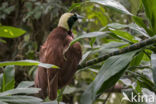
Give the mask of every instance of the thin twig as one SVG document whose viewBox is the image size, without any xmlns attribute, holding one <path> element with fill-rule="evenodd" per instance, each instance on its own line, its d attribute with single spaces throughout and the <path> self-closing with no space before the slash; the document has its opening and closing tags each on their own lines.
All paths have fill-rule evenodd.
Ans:
<svg viewBox="0 0 156 104">
<path fill-rule="evenodd" d="M 107 104 L 106 103 L 112 92 L 114 88 L 114 86 L 113 86 L 107 96 L 103 103 L 103 104 Z"/>
</svg>

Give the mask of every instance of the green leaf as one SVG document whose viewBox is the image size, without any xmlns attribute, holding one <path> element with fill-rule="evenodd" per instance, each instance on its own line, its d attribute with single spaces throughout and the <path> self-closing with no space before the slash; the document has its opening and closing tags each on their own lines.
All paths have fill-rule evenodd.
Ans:
<svg viewBox="0 0 156 104">
<path fill-rule="evenodd" d="M 136 73 L 140 76 L 136 78 L 138 79 L 137 80 L 139 81 L 140 86 L 142 86 L 142 88 L 146 88 L 150 90 L 151 91 L 152 91 L 156 93 L 156 89 L 154 83 L 146 76 L 142 74 Z"/>
<path fill-rule="evenodd" d="M 0 62 L 0 66 L 14 65 L 25 66 L 33 66 L 31 65 L 39 66 L 47 68 L 54 68 L 58 69 L 59 67 L 55 65 L 43 63 L 37 61 L 31 60 L 21 60 L 19 61 L 8 61 Z"/>
<path fill-rule="evenodd" d="M 90 42 L 89 43 L 92 48 L 93 48 L 93 46 L 96 40 L 96 38 L 91 38 Z"/>
<path fill-rule="evenodd" d="M 3 80 L 2 91 L 4 91 L 9 90 L 14 88 L 15 82 L 15 78 L 14 80 L 15 75 L 15 71 L 14 66 L 6 66 L 4 70 L 2 71 L 4 72 L 3 75 Z"/>
<path fill-rule="evenodd" d="M 6 84 L 3 90 L 4 91 L 9 90 L 14 88 L 15 84 L 15 80 L 14 79 L 12 80 L 8 83 Z"/>
<path fill-rule="evenodd" d="M 6 77 L 5 80 L 6 78 L 6 83 L 9 83 L 13 78 L 14 80 L 15 74 L 15 69 L 13 65 L 9 65 L 11 66 L 6 66 L 4 70 L 3 71 L 6 76 Z"/>
<path fill-rule="evenodd" d="M 72 3 L 72 4 L 68 10 L 70 12 L 75 8 L 80 7 L 82 3 Z"/>
<path fill-rule="evenodd" d="M 0 37 L 9 38 L 15 38 L 20 36 L 24 34 L 26 32 L 24 30 L 17 28 L 9 26 L 0 26 Z"/>
<path fill-rule="evenodd" d="M 147 18 L 148 18 L 152 29 L 155 34 L 156 32 L 156 11 L 155 13 L 156 9 L 156 0 L 142 0 L 142 2 L 144 6 Z"/>
<path fill-rule="evenodd" d="M 136 85 L 135 90 L 138 92 L 136 93 L 141 93 L 142 89 L 140 85 L 139 81 L 137 81 L 137 87 Z"/>
<path fill-rule="evenodd" d="M 23 81 L 19 84 L 18 84 L 17 88 L 26 88 L 30 87 L 34 85 L 34 81 Z"/>
<path fill-rule="evenodd" d="M 95 79 L 89 86 L 82 95 L 80 100 L 80 104 L 92 104 L 95 99 L 97 96 L 97 94 L 99 94 L 105 90 L 113 86 L 116 82 L 121 76 L 127 67 L 129 63 L 138 50 L 137 51 L 133 51 L 128 53 L 116 56 L 110 57 L 112 58 L 107 59 L 101 68 L 98 74 Z"/>
<path fill-rule="evenodd" d="M 41 104 L 39 103 L 43 100 L 41 99 L 36 97 L 30 96 L 23 96 L 19 95 L 15 95 L 13 96 L 0 96 L 0 101 L 11 103 L 18 104 Z"/>
<path fill-rule="evenodd" d="M 113 23 L 111 23 L 107 25 L 107 27 L 115 29 L 122 29 L 130 26 L 127 25 L 125 24 Z"/>
<path fill-rule="evenodd" d="M 93 54 L 98 53 L 96 52 L 103 54 L 101 55 L 106 54 L 107 54 L 114 51 L 118 50 L 118 48 L 128 44 L 127 42 L 116 42 L 112 41 L 112 42 L 107 43 L 103 45 L 98 49 L 95 50 L 90 53 Z"/>
<path fill-rule="evenodd" d="M 81 39 L 86 38 L 90 38 L 102 36 L 106 36 L 107 34 L 107 32 L 92 32 L 88 33 L 81 35 L 77 37 L 71 42 L 70 42 L 69 46 L 73 45 L 74 43 Z"/>
<path fill-rule="evenodd" d="M 113 33 L 120 37 L 125 39 L 126 40 L 131 42 L 134 43 L 139 42 L 136 40 L 135 39 L 132 35 L 125 31 L 119 30 L 111 30 Z"/>
<path fill-rule="evenodd" d="M 41 90 L 38 88 L 18 88 L 10 90 L 0 93 L 0 96 L 4 96 L 16 94 L 34 94 L 39 92 Z"/>
<path fill-rule="evenodd" d="M 105 36 L 107 35 L 107 32 L 89 32 L 91 33 L 87 33 L 83 35 L 81 35 L 76 38 L 71 42 L 70 43 L 68 47 L 64 50 L 63 54 L 65 54 L 70 47 L 71 46 L 79 40 L 85 38 L 92 38 L 96 37 Z"/>
<path fill-rule="evenodd" d="M 92 2 L 100 4 L 113 9 L 120 12 L 124 13 L 128 15 L 134 15 L 132 14 L 122 5 L 117 1 L 113 0 L 90 0 L 90 2 Z"/>
<path fill-rule="evenodd" d="M 63 94 L 71 94 L 77 91 L 79 91 L 81 90 L 75 87 L 67 86 L 66 86 L 63 92 Z"/>
<path fill-rule="evenodd" d="M 48 102 L 44 102 L 40 104 L 66 104 L 64 102 L 52 101 Z"/>
<path fill-rule="evenodd" d="M 8 104 L 8 103 L 0 101 L 0 104 Z"/>
<path fill-rule="evenodd" d="M 150 36 L 154 36 L 154 34 L 151 29 L 150 30 L 144 22 L 142 18 L 135 16 L 133 16 L 133 18 L 137 25 L 139 25 L 139 26 L 144 28 L 148 34 Z"/>
<path fill-rule="evenodd" d="M 110 24 L 108 24 L 107 27 L 115 29 L 123 29 L 128 27 L 129 28 L 135 31 L 141 35 L 143 35 L 147 37 L 149 37 L 149 36 L 145 30 L 143 30 L 145 29 L 140 27 L 136 24 L 133 24 L 133 23 L 126 25 L 126 24 L 112 23 Z"/>
<path fill-rule="evenodd" d="M 129 43 L 127 42 L 117 42 L 114 41 L 107 43 L 101 46 L 100 48 L 101 48 L 104 49 L 102 48 L 108 49 L 122 47 L 120 46 L 127 45 Z"/>
<path fill-rule="evenodd" d="M 0 42 L 5 43 L 7 43 L 5 40 L 1 39 L 0 38 Z"/>
<path fill-rule="evenodd" d="M 131 7 L 132 5 L 131 12 L 136 15 L 137 15 L 137 14 L 141 7 L 141 0 L 134 0 L 136 1 L 132 0 L 128 0 L 129 3 L 126 3 L 127 1 L 123 0 L 126 2 L 123 2 L 127 4 L 128 6 L 130 2 Z"/>
<path fill-rule="evenodd" d="M 92 51 L 88 51 L 82 56 L 82 60 L 81 58 L 80 64 L 83 63 Z"/>
<path fill-rule="evenodd" d="M 153 77 L 155 85 L 156 83 L 156 54 L 152 54 L 151 57 L 152 69 Z"/>
<path fill-rule="evenodd" d="M 146 88 L 156 93 L 156 89 L 154 84 L 148 77 L 147 75 L 146 77 L 146 75 L 142 73 L 134 72 L 128 70 L 127 72 L 128 72 L 134 75 L 136 77 L 134 77 L 136 81 L 137 78 L 138 82 L 142 88 Z"/>
<path fill-rule="evenodd" d="M 141 51 L 141 52 L 138 53 L 133 59 L 130 64 L 130 66 L 136 66 L 140 65 L 141 62 L 143 58 L 144 54 L 145 53 Z"/>
<path fill-rule="evenodd" d="M 3 83 L 3 73 L 1 73 L 0 76 L 0 93 L 2 91 Z"/>
</svg>

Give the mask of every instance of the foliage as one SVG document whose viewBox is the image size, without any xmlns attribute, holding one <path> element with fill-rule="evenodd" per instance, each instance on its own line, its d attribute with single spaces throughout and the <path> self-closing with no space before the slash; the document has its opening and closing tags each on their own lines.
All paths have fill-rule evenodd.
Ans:
<svg viewBox="0 0 156 104">
<path fill-rule="evenodd" d="M 3 69 L 3 73 L 0 74 L 0 91 L 3 93 L 0 93 L 0 103 L 5 104 L 15 103 L 18 104 L 37 104 L 41 102 L 42 100 L 39 98 L 31 96 L 21 95 L 17 95 L 20 94 L 33 94 L 38 93 L 40 89 L 36 88 L 27 88 L 33 85 L 35 83 L 29 82 L 21 82 L 14 90 L 15 84 L 15 70 L 14 66 L 9 66 L 11 65 L 28 66 L 37 65 L 42 67 L 51 68 L 60 68 L 54 65 L 48 64 L 47 64 L 32 60 L 21 60 L 19 61 L 10 61 L 0 62 L 0 67 L 7 66 Z M 20 36 L 24 34 L 25 32 L 24 30 L 9 26 L 0 26 L 0 37 L 5 38 L 15 38 Z M 5 41 L 1 39 L 1 42 Z"/>
<path fill-rule="evenodd" d="M 23 59 L 29 59 L 38 60 L 38 53 L 40 46 L 49 32 L 50 24 L 53 28 L 57 26 L 58 17 L 64 12 L 67 11 L 77 12 L 85 17 L 85 18 L 81 20 L 74 26 L 73 33 L 77 34 L 74 39 L 70 44 L 70 46 L 78 41 L 81 42 L 83 50 L 83 56 L 80 64 L 87 63 L 88 61 L 131 45 L 150 38 L 156 34 L 156 0 L 94 0 L 84 1 L 78 0 L 72 2 L 68 2 L 69 0 L 62 1 L 48 0 L 43 1 L 41 0 L 32 0 L 16 2 L 13 0 L 11 4 L 7 1 L 3 2 L 0 8 L 0 14 L 1 12 L 0 21 L 3 24 L 0 27 L 0 37 L 4 36 L 0 41 L 7 44 L 11 42 L 4 38 L 12 38 L 16 41 L 18 40 L 16 37 L 20 36 L 19 42 L 13 42 L 9 47 L 15 45 L 17 51 L 13 50 L 11 60 L 15 56 L 19 59 L 25 60 L 23 61 L 14 61 L 16 62 L 9 61 L 0 63 L 0 66 L 9 65 L 20 65 L 24 66 L 31 65 L 39 65 L 44 64 L 37 61 L 28 61 Z M 69 103 L 81 102 L 79 104 L 90 104 L 94 103 L 96 104 L 100 102 L 111 104 L 118 104 L 123 103 L 121 100 L 123 94 L 129 97 L 129 93 L 134 92 L 136 94 L 151 95 L 156 93 L 155 60 L 156 48 L 154 43 L 153 45 L 147 46 L 138 50 L 115 56 L 113 56 L 102 62 L 97 64 L 94 64 L 83 69 L 77 71 L 72 85 L 65 87 L 65 91 L 58 91 L 58 101 Z M 30 94 L 35 93 L 39 90 L 29 87 L 34 84 L 31 82 L 21 82 L 15 89 L 15 84 L 16 80 L 14 74 L 14 68 L 20 69 L 18 67 L 10 66 L 6 66 L 0 76 L 0 88 L 3 93 L 0 94 L 0 103 L 8 103 L 15 98 L 18 98 L 17 102 L 13 103 L 25 102 L 34 104 L 34 101 L 39 102 L 42 100 L 31 96 L 20 95 L 21 93 Z M 27 80 L 33 80 L 33 73 L 36 67 L 32 67 L 19 67 L 28 71 L 22 72 L 27 75 Z M 11 27 L 6 27 L 11 21 L 14 21 L 9 25 L 13 26 L 17 25 L 26 30 L 28 32 L 23 36 L 20 35 L 26 33 L 23 30 Z M 120 85 L 120 96 L 118 93 L 114 92 L 117 97 L 115 99 L 109 95 L 113 95 L 111 91 L 115 90 Z M 10 15 L 14 15 L 14 11 L 16 15 L 13 19 L 8 19 Z M 17 4 L 18 10 L 13 3 L 20 3 Z M 20 88 L 27 90 L 27 92 L 20 90 Z M 141 104 L 148 103 L 145 101 L 139 103 Z M 57 101 L 52 102 L 57 104 Z M 131 103 L 137 103 L 136 101 Z M 14 20 L 20 19 L 17 21 Z"/>
<path fill-rule="evenodd" d="M 5 104 L 9 104 L 14 103 L 19 104 L 23 103 L 24 104 L 37 104 L 43 100 L 40 99 L 35 97 L 24 95 L 18 95 L 21 94 L 33 94 L 38 93 L 40 89 L 36 88 L 31 88 L 33 87 L 29 88 L 31 85 L 32 87 L 32 82 L 24 82 L 26 81 L 21 82 L 14 90 L 15 84 L 15 67 L 13 66 L 7 66 L 3 69 L 3 73 L 0 74 L 0 93 L 1 91 L 0 96 L 0 103 Z M 26 83 L 28 84 L 25 84 Z"/>
<path fill-rule="evenodd" d="M 42 63 L 37 61 L 31 60 L 21 60 L 19 61 L 9 61 L 1 62 L 0 65 L 1 66 L 13 65 L 26 66 L 30 66 L 35 65 L 47 68 L 54 68 L 58 69 L 60 67 L 50 64 Z"/>
<path fill-rule="evenodd" d="M 135 52 L 131 52 L 123 55 L 115 56 L 112 57 L 107 60 L 102 66 L 100 70 L 98 75 L 96 76 L 95 80 L 91 83 L 87 89 L 83 94 L 81 98 L 81 99 L 80 103 L 85 104 L 90 104 L 95 100 L 96 96 L 103 93 L 103 91 L 104 91 L 114 85 L 116 81 L 120 78 L 124 71 L 128 66 L 128 65 L 137 51 L 133 51 Z"/>
<path fill-rule="evenodd" d="M 20 36 L 24 34 L 25 32 L 25 31 L 20 29 L 8 26 L 0 26 L 0 37 L 11 38 L 19 37 Z"/>
<path fill-rule="evenodd" d="M 147 52 L 146 49 L 142 49 L 141 51 L 137 52 L 136 57 L 134 54 L 134 57 L 129 55 L 128 56 L 132 58 L 129 60 L 124 55 L 126 54 L 120 55 L 118 55 L 127 59 L 123 59 L 123 62 L 117 64 L 113 67 L 114 63 L 115 65 L 115 59 L 111 59 L 118 56 L 114 56 L 110 58 L 105 61 L 95 79 L 88 87 L 82 95 L 80 101 L 81 104 L 90 104 L 92 103 L 103 94 L 106 90 L 114 85 L 121 77 L 125 70 L 129 70 L 130 71 L 127 75 L 131 75 L 133 73 L 129 73 L 132 71 L 134 73 L 140 73 L 140 68 L 130 68 L 131 70 L 128 68 L 131 67 L 139 66 L 143 67 L 145 63 L 146 65 L 150 64 L 150 60 L 145 60 L 145 56 L 147 58 L 151 55 L 151 51 L 155 52 L 155 51 L 151 49 Z M 130 14 L 134 20 L 134 22 L 130 24 L 126 25 L 126 24 L 113 23 L 109 24 L 100 30 L 105 32 L 114 38 L 115 38 L 119 41 L 129 43 L 125 46 L 135 43 L 143 39 L 142 37 L 147 38 L 154 35 L 155 33 L 154 29 L 152 29 L 155 23 L 155 19 L 154 17 L 155 13 L 153 14 L 149 14 L 154 12 L 151 11 L 153 10 L 146 10 L 150 8 L 149 7 L 150 1 L 143 1 L 145 0 L 141 1 L 143 2 L 145 9 L 148 20 L 149 18 L 149 24 L 153 23 L 153 26 L 149 25 L 149 27 L 145 26 L 143 22 L 144 18 L 133 15 L 126 10 L 123 6 L 119 7 L 118 7 L 117 12 L 119 8 L 121 9 L 122 13 Z M 132 80 L 134 84 L 135 83 L 136 83 L 136 87 L 131 85 L 127 86 L 128 87 L 132 88 L 134 91 L 142 93 L 145 92 L 143 88 L 147 88 L 147 89 L 152 91 L 155 92 L 155 87 L 151 86 L 156 86 L 154 82 L 150 81 L 151 79 L 148 78 L 146 74 L 146 73 L 141 72 L 143 73 L 138 75 L 140 76 L 137 76 L 137 81 L 134 81 L 133 80 L 133 78 L 127 79 Z M 99 1 L 95 1 L 95 2 L 105 6 L 105 7 L 109 7 L 113 5 L 113 9 L 115 9 L 117 5 L 118 6 L 118 2 L 111 0 L 106 1 L 98 0 Z M 88 34 L 82 36 L 85 38 L 88 38 Z M 80 38 L 78 36 L 73 42 L 74 42 Z M 89 68 L 96 68 L 98 71 L 98 68 L 94 67 L 94 65 Z M 141 87 L 141 90 L 137 88 L 138 85 L 139 86 Z M 127 30 L 127 27 L 132 30 L 132 31 Z M 128 62 L 129 63 L 125 64 L 124 64 L 127 60 Z M 120 57 L 116 59 L 122 60 Z M 85 53 L 89 53 L 92 49 L 87 52 Z M 121 83 L 126 84 L 126 81 Z M 154 5 L 151 9 L 156 7 Z M 113 73 L 117 71 L 117 72 L 118 73 L 114 74 Z M 98 51 L 98 48 L 94 49 Z M 110 80 L 107 80 L 109 76 Z M 153 0 L 153 5 L 155 1 Z M 86 58 L 87 58 L 85 54 L 84 56 Z M 154 68 L 153 70 L 153 75 L 154 73 Z M 126 47 L 122 46 L 121 48 Z M 115 69 L 114 70 L 114 71 L 111 70 Z M 112 42 L 111 40 L 110 43 Z M 70 43 L 73 44 L 72 42 Z"/>
</svg>

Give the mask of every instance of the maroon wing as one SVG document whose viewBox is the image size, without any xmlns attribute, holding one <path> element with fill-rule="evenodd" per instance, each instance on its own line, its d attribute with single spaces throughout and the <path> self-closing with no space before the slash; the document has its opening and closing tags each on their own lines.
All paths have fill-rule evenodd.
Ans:
<svg viewBox="0 0 156 104">
<path fill-rule="evenodd" d="M 77 67 L 78 65 L 80 60 L 81 60 L 82 55 L 81 48 L 80 44 L 77 42 L 76 43 L 72 45 L 66 53 L 65 56 L 67 59 L 64 63 L 62 67 L 62 70 L 60 70 L 59 75 L 59 88 L 61 88 L 68 84 L 71 80 L 73 78 L 75 71 L 76 73 Z M 71 37 L 68 35 L 66 38 L 67 41 L 69 41 L 69 44 L 72 40 Z M 67 46 L 69 45 L 68 43 Z"/>
</svg>

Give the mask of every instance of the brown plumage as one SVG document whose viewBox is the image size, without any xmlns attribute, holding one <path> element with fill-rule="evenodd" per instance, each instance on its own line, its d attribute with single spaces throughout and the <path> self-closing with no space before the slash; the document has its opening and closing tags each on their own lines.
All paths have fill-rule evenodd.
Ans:
<svg viewBox="0 0 156 104">
<path fill-rule="evenodd" d="M 48 95 L 51 100 L 52 100 L 56 99 L 57 95 L 57 89 L 61 88 L 68 84 L 71 80 L 73 76 L 77 69 L 77 65 L 78 65 L 80 60 L 82 56 L 80 44 L 78 42 L 72 45 L 65 54 L 66 60 L 64 59 L 63 52 L 68 46 L 69 44 L 73 39 L 72 33 L 70 32 L 66 29 L 62 27 L 57 27 L 52 31 L 45 42 L 42 46 L 40 50 L 40 61 L 44 63 L 47 63 L 56 65 L 60 67 L 60 69 L 46 69 L 42 67 L 38 67 L 36 74 L 35 81 L 35 85 L 37 88 L 41 88 L 41 90 L 38 95 L 42 98 L 44 98 Z"/>
</svg>

